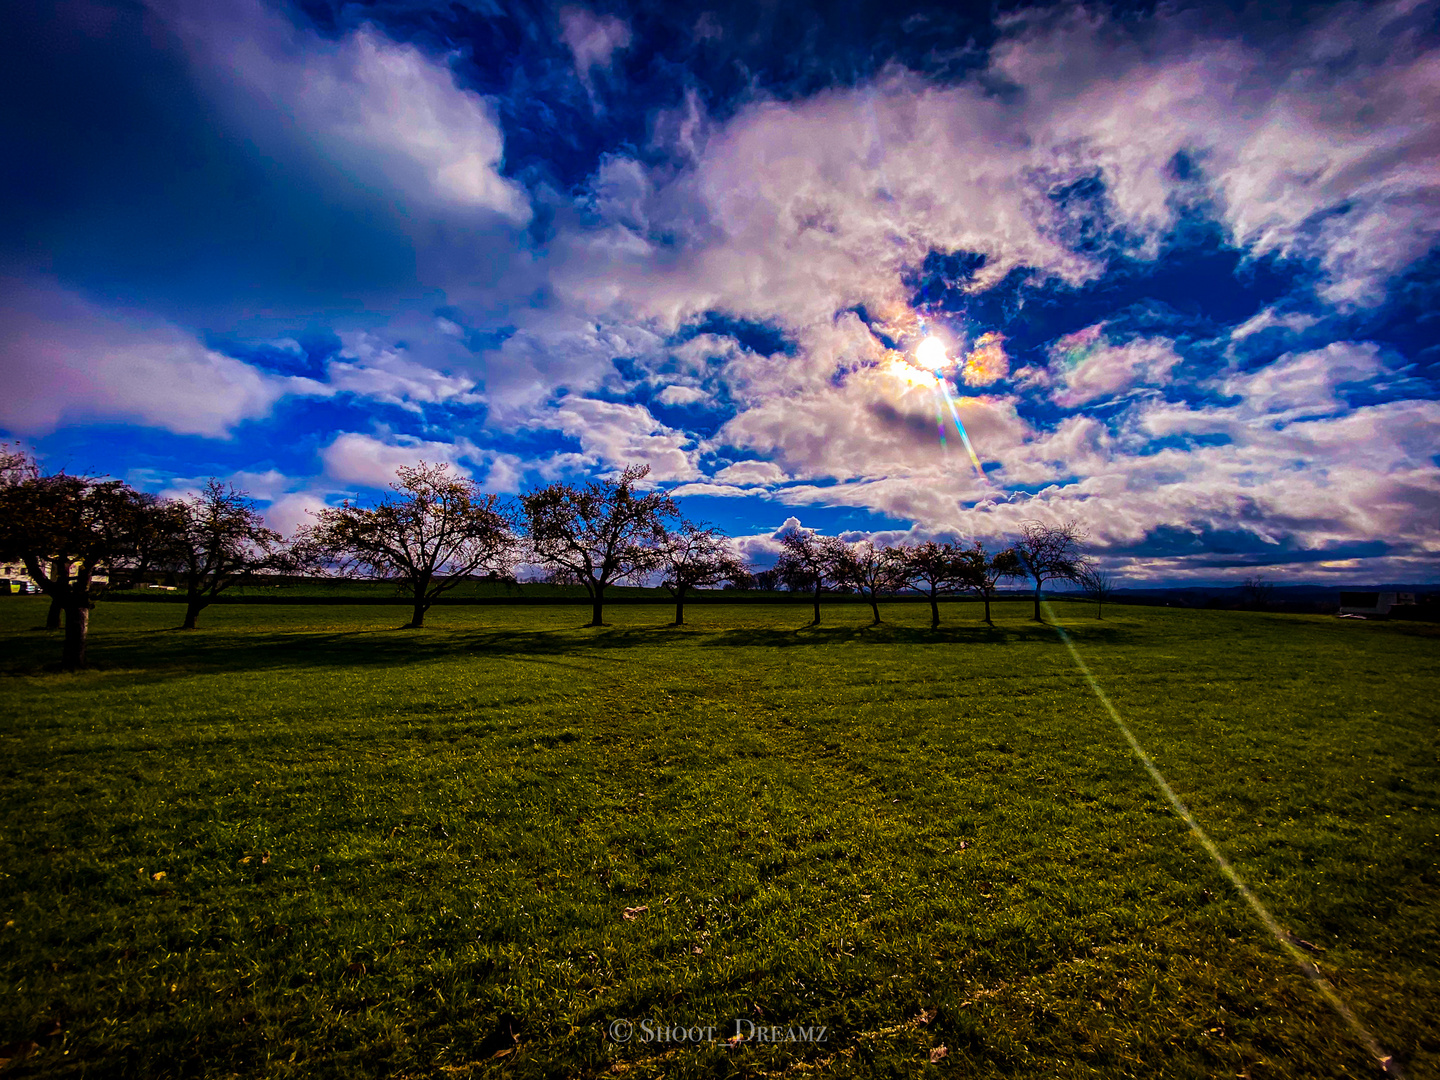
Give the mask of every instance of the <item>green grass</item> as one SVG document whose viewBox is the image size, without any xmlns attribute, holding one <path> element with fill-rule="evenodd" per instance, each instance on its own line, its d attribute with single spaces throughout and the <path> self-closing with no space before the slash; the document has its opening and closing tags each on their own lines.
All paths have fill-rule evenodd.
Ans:
<svg viewBox="0 0 1440 1080">
<path fill-rule="evenodd" d="M 925 605 L 891 605 L 873 630 L 863 605 L 829 606 L 825 627 L 803 630 L 807 607 L 695 605 L 678 631 L 665 605 L 610 608 L 611 628 L 586 630 L 582 608 L 436 608 L 425 631 L 397 631 L 392 608 L 230 606 L 206 611 L 200 632 L 177 633 L 167 604 L 103 604 L 94 612 L 90 672 L 57 673 L 58 639 L 41 631 L 43 601 L 0 601 L 0 1042 L 38 1038 L 40 1050 L 9 1068 L 14 1076 L 874 1076 L 1360 1076 L 1374 1073 L 1361 1046 L 1264 930 L 1155 790 L 1051 630 L 1028 622 L 1029 604 L 1000 604 L 992 631 L 973 605 L 946 605 L 946 626 L 932 634 Z M 1411 1077 L 1440 1076 L 1440 822 L 1436 628 L 1298 616 L 1114 607 L 1098 622 L 1087 604 L 1054 604 L 1092 670 L 1173 787 L 1286 929 L 1320 948 L 1318 966 Z M 614 1018 L 733 1028 L 737 1016 L 764 1025 L 826 1026 L 825 1043 L 695 1047 L 606 1041 Z"/>
</svg>

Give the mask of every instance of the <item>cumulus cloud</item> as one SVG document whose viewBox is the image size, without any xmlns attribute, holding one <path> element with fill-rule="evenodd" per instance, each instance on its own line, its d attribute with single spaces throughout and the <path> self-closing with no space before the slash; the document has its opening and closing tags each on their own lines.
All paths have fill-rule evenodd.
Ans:
<svg viewBox="0 0 1440 1080">
<path fill-rule="evenodd" d="M 610 468 L 622 468 L 635 464 L 649 464 L 651 471 L 648 479 L 655 482 L 693 480 L 702 476 L 695 462 L 696 450 L 686 447 L 692 440 L 685 434 L 665 426 L 655 419 L 644 406 L 577 397 L 565 397 L 533 423 L 537 426 L 555 428 L 579 441 L 584 455 L 590 463 L 598 463 Z"/>
<path fill-rule="evenodd" d="M 1164 384 L 1171 370 L 1181 359 L 1175 351 L 1173 341 L 1165 338 L 1136 338 L 1119 345 L 1112 344 L 1103 336 L 1102 327 L 1094 326 L 1058 339 L 1050 349 L 1050 369 L 1043 377 L 1043 381 L 1054 386 L 1052 399 L 1063 408 L 1074 408 L 1100 398 L 1112 396 L 1137 386 L 1159 386 Z"/>
<path fill-rule="evenodd" d="M 340 484 L 350 484 L 382 489 L 395 482 L 397 470 L 401 467 L 413 467 L 422 462 L 450 464 L 458 475 L 469 477 L 471 471 L 461 464 L 461 460 L 473 460 L 482 455 L 474 445 L 465 441 L 451 443 L 401 436 L 384 439 L 362 433 L 346 432 L 341 434 L 319 452 L 326 477 Z"/>
<path fill-rule="evenodd" d="M 6 374 L 6 392 L 0 396 L 0 423 L 15 432 L 44 433 L 62 423 L 90 420 L 129 420 L 182 434 L 224 437 L 240 422 L 265 417 L 282 396 L 326 394 L 325 386 L 310 379 L 273 375 L 209 348 L 180 328 L 157 319 L 94 305 L 75 293 L 52 285 L 0 283 L 0 367 Z"/>
<path fill-rule="evenodd" d="M 362 175 L 376 175 L 417 203 L 490 211 L 518 226 L 530 221 L 531 209 L 525 189 L 501 174 L 504 141 L 492 103 L 457 84 L 450 68 L 411 45 L 398 43 L 368 24 L 333 41 L 296 26 L 252 0 L 234 0 L 197 6 L 173 0 L 156 0 L 154 7 L 177 30 L 208 77 L 225 79 L 265 107 L 267 122 L 279 117 L 290 119 L 336 161 Z"/>
<path fill-rule="evenodd" d="M 718 470 L 714 475 L 715 480 L 728 484 L 749 485 L 773 485 L 785 482 L 788 478 L 783 470 L 771 461 L 741 461 Z"/>
<path fill-rule="evenodd" d="M 707 400 L 710 396 L 701 388 L 676 384 L 672 384 L 663 388 L 656 396 L 655 400 L 662 405 L 678 406 L 691 405 Z"/>
</svg>

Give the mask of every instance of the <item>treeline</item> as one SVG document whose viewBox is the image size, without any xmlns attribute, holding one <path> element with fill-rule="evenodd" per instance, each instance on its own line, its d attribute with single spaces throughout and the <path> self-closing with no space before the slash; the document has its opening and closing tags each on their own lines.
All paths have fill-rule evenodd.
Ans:
<svg viewBox="0 0 1440 1080">
<path fill-rule="evenodd" d="M 676 500 L 664 492 L 644 489 L 647 465 L 583 485 L 554 483 L 507 501 L 437 463 L 400 468 L 390 492 L 370 506 L 348 501 L 316 513 L 314 522 L 286 538 L 268 527 L 248 495 L 214 479 L 189 498 L 159 499 L 114 479 L 42 473 L 33 459 L 18 449 L 0 448 L 0 559 L 20 563 L 51 603 L 47 626 L 64 629 L 63 667 L 83 667 L 90 610 L 107 588 L 134 586 L 162 573 L 185 591 L 184 629 L 196 629 L 199 614 L 231 585 L 263 575 L 281 578 L 318 575 L 393 579 L 407 593 L 413 608 L 408 627 L 420 628 L 436 598 L 474 576 L 511 577 L 521 563 L 536 566 L 552 580 L 582 585 L 592 605 L 591 626 L 601 626 L 607 588 L 620 582 L 659 578 L 676 603 L 674 624 L 683 625 L 685 601 L 696 590 L 722 585 L 812 593 L 814 625 L 821 620 L 821 599 L 826 592 L 860 592 L 869 602 L 877 624 L 881 595 L 916 590 L 929 597 L 933 627 L 939 625 L 939 598 L 970 591 L 985 600 L 985 621 L 1000 581 L 1019 577 L 1034 586 L 1034 618 L 1038 619 L 1043 585 L 1056 579 L 1080 583 L 1099 602 L 1110 592 L 1110 580 L 1081 553 L 1083 534 L 1074 523 L 1025 522 L 1013 543 L 999 550 L 937 542 L 882 547 L 803 530 L 780 537 L 781 554 L 773 569 L 748 567 L 719 528 L 685 519 Z"/>
</svg>

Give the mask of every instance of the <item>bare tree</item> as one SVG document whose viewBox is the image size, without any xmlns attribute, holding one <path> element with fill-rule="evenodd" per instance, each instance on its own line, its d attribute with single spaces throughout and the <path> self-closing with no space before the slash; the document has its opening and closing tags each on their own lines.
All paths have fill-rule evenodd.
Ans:
<svg viewBox="0 0 1440 1080">
<path fill-rule="evenodd" d="M 1023 574 L 1020 561 L 1013 549 L 1005 549 L 991 556 L 980 541 L 976 541 L 972 547 L 961 552 L 964 565 L 964 579 L 966 588 L 979 594 L 984 602 L 984 621 L 992 626 L 991 601 L 995 596 L 999 581 Z"/>
<path fill-rule="evenodd" d="M 1097 619 L 1103 619 L 1103 603 L 1114 592 L 1114 580 L 1112 574 L 1089 561 L 1082 564 L 1076 580 L 1086 595 L 1097 603 Z"/>
<path fill-rule="evenodd" d="M 956 544 L 928 541 L 921 544 L 904 546 L 898 549 L 903 561 L 905 583 L 928 596 L 931 610 L 931 629 L 938 628 L 940 619 L 938 601 L 940 597 L 967 587 L 967 571 L 969 565 L 962 550 Z"/>
<path fill-rule="evenodd" d="M 845 561 L 848 555 L 848 547 L 837 538 L 820 536 L 812 530 L 798 530 L 781 537 L 782 553 L 775 568 L 779 576 L 797 591 L 808 589 L 813 590 L 813 619 L 811 625 L 820 625 L 820 598 L 825 586 L 843 586 Z"/>
<path fill-rule="evenodd" d="M 247 495 L 212 478 L 198 495 L 166 502 L 159 509 L 168 528 L 160 564 L 175 574 L 186 589 L 186 609 L 182 629 L 195 629 L 199 612 L 212 603 L 218 595 L 248 574 L 288 569 L 288 552 L 283 546 L 280 534 L 266 527 L 260 513 Z"/>
<path fill-rule="evenodd" d="M 841 582 L 857 589 L 866 597 L 872 609 L 872 626 L 881 622 L 878 606 L 878 595 L 897 591 L 908 585 L 909 575 L 903 553 L 892 547 L 881 547 L 866 539 L 837 548 L 837 575 Z"/>
<path fill-rule="evenodd" d="M 1056 580 L 1077 581 L 1083 561 L 1080 546 L 1086 534 L 1076 521 L 1070 520 L 1058 525 L 1050 525 L 1038 520 L 1029 520 L 1021 523 L 1021 537 L 1012 547 L 1019 561 L 1019 572 L 1015 576 L 1027 577 L 1034 582 L 1034 620 L 1041 621 L 1041 591 L 1045 581 Z"/>
<path fill-rule="evenodd" d="M 413 613 L 407 628 L 422 628 L 426 612 L 437 597 L 479 570 L 508 574 L 514 562 L 516 543 L 511 521 L 502 511 L 497 496 L 484 494 L 471 480 L 451 474 L 449 465 L 424 463 L 398 469 L 393 491 L 371 509 L 346 501 L 339 506 L 318 512 L 315 526 L 303 540 L 323 558 L 332 560 L 346 573 L 397 579 L 412 597 Z"/>
<path fill-rule="evenodd" d="M 638 493 L 635 486 L 648 475 L 649 466 L 629 466 L 619 476 L 587 484 L 582 489 L 559 482 L 521 497 L 528 526 L 531 555 L 536 562 L 575 573 L 592 600 L 592 626 L 603 626 L 603 602 L 607 586 L 626 578 L 649 573 L 661 566 L 665 557 L 666 523 L 679 516 L 678 508 L 668 494 L 661 492 Z"/>
<path fill-rule="evenodd" d="M 133 556 L 136 525 L 145 505 L 138 492 L 119 481 L 61 474 L 47 476 L 21 468 L 18 481 L 0 486 L 0 557 L 22 560 L 31 579 L 64 612 L 65 632 L 61 664 L 71 671 L 85 666 L 89 616 L 95 600 L 108 584 L 109 574 Z"/>
<path fill-rule="evenodd" d="M 1273 591 L 1273 584 L 1261 575 L 1246 577 L 1242 585 L 1242 595 L 1245 606 L 1264 611 L 1269 606 Z"/>
<path fill-rule="evenodd" d="M 710 587 L 725 582 L 738 582 L 748 579 L 748 573 L 732 551 L 727 537 L 716 527 L 683 521 L 678 529 L 669 533 L 664 542 L 661 568 L 665 574 L 664 585 L 676 600 L 675 626 L 684 625 L 684 601 L 690 589 Z"/>
</svg>

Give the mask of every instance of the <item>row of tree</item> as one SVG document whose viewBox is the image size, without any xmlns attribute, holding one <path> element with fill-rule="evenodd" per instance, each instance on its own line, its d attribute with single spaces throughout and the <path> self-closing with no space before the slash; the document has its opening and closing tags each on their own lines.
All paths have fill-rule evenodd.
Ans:
<svg viewBox="0 0 1440 1080">
<path fill-rule="evenodd" d="M 330 574 L 396 580 L 412 600 L 410 627 L 420 627 L 436 598 L 475 576 L 507 577 L 522 562 L 549 569 L 553 578 L 583 585 L 592 603 L 591 625 L 602 625 L 606 591 L 617 582 L 660 579 L 676 602 L 675 624 L 683 624 L 685 600 L 696 590 L 723 585 L 811 591 L 816 625 L 824 592 L 863 592 L 878 624 L 880 595 L 917 590 L 929 596 L 933 627 L 939 624 L 938 598 L 968 590 L 984 598 L 987 623 L 992 599 L 1001 580 L 1024 577 L 1034 584 L 1037 620 L 1043 584 L 1058 579 L 1081 583 L 1102 601 L 1110 581 L 1081 555 L 1082 532 L 1075 526 L 1026 522 L 1013 545 L 999 551 L 939 542 L 883 547 L 800 530 L 781 537 L 782 556 L 772 569 L 754 572 L 739 558 L 722 531 L 684 518 L 669 494 L 644 488 L 645 465 L 581 486 L 557 483 L 529 492 L 510 505 L 440 464 L 401 468 L 389 494 L 368 506 L 349 501 L 316 513 L 314 522 L 287 539 L 267 526 L 246 494 L 214 480 L 189 498 L 160 499 L 115 480 L 43 472 L 20 450 L 0 447 L 0 558 L 21 563 L 51 603 L 49 626 L 65 625 L 63 666 L 83 667 L 90 609 L 104 588 L 135 585 L 161 572 L 185 589 L 184 629 L 195 629 L 199 613 L 236 582 L 259 575 Z"/>
</svg>

